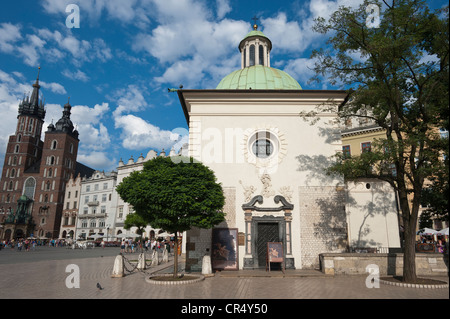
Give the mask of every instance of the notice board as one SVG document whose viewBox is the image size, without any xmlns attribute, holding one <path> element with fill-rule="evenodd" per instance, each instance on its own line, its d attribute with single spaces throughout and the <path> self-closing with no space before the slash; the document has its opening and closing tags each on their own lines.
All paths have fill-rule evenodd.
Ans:
<svg viewBox="0 0 450 319">
<path fill-rule="evenodd" d="M 270 264 L 273 263 L 281 263 L 281 268 L 284 274 L 284 262 L 283 243 L 281 242 L 268 242 L 267 245 L 266 270 L 267 272 L 267 268 L 270 272 Z"/>
</svg>

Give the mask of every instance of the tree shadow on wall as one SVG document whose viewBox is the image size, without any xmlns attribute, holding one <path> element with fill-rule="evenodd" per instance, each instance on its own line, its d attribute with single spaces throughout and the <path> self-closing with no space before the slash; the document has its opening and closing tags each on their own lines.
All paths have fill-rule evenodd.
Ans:
<svg viewBox="0 0 450 319">
<path fill-rule="evenodd" d="M 297 170 L 301 172 L 308 172 L 306 181 L 314 179 L 322 186 L 328 187 L 328 192 L 316 195 L 315 202 L 320 212 L 320 220 L 313 224 L 313 234 L 322 244 L 327 252 L 337 252 L 352 251 L 352 248 L 375 247 L 382 245 L 376 241 L 372 235 L 377 231 L 370 222 L 379 215 L 385 216 L 393 210 L 392 204 L 393 198 L 386 193 L 379 191 L 375 193 L 373 189 L 370 193 L 370 200 L 363 201 L 352 196 L 344 183 L 343 177 L 338 175 L 326 175 L 327 169 L 333 164 L 332 160 L 322 155 L 316 156 L 298 155 L 297 159 L 299 163 Z M 349 231 L 348 218 L 351 218 L 351 223 L 352 233 L 356 230 L 357 234 L 351 234 L 351 238 L 349 238 Z M 360 183 L 366 184 L 368 181 L 361 181 Z M 357 216 L 351 216 L 351 214 L 357 214 Z M 300 197 L 300 205 L 302 200 Z"/>
</svg>

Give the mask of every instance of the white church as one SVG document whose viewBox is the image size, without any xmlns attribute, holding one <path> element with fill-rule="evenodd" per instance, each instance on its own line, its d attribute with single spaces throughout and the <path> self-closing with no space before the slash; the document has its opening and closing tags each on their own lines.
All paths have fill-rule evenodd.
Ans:
<svg viewBox="0 0 450 319">
<path fill-rule="evenodd" d="M 179 99 L 189 127 L 189 155 L 202 162 L 213 170 L 224 191 L 226 220 L 212 229 L 191 229 L 183 239 L 186 250 L 186 271 L 201 271 L 203 255 L 210 254 L 213 270 L 263 269 L 269 266 L 277 267 L 277 262 L 271 265 L 270 261 L 280 261 L 280 266 L 289 269 L 309 269 L 319 267 L 319 253 L 345 252 L 354 247 L 394 248 L 400 246 L 397 208 L 394 193 L 391 188 L 381 182 L 373 180 L 347 183 L 341 178 L 332 178 L 325 175 L 324 168 L 328 165 L 330 156 L 342 151 L 340 128 L 336 121 L 338 108 L 346 104 L 347 92 L 338 90 L 305 90 L 287 73 L 270 66 L 271 41 L 255 26 L 239 44 L 241 59 L 241 68 L 224 77 L 215 89 L 178 89 Z M 320 104 L 326 104 L 335 110 L 317 114 L 320 120 L 313 126 L 299 115 L 314 110 Z M 278 259 L 270 259 L 272 250 Z"/>
</svg>

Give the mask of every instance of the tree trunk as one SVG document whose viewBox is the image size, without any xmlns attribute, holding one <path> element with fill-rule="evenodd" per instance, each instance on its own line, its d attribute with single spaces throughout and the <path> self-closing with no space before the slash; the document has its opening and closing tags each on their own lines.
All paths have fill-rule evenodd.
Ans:
<svg viewBox="0 0 450 319">
<path fill-rule="evenodd" d="M 417 278 L 416 272 L 415 253 L 415 231 L 416 227 L 414 222 L 412 224 L 410 220 L 405 220 L 405 242 L 404 246 L 403 267 L 403 282 L 414 283 Z"/>
<path fill-rule="evenodd" d="M 178 268 L 178 240 L 177 233 L 175 230 L 175 234 L 174 253 L 174 269 L 173 278 L 177 278 Z"/>
</svg>

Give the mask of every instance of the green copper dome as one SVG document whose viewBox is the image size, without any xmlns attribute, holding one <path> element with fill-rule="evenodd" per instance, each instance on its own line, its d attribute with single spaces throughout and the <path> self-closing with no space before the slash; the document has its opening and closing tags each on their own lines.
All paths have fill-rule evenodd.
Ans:
<svg viewBox="0 0 450 319">
<path fill-rule="evenodd" d="M 260 65 L 255 65 L 235 71 L 223 78 L 216 88 L 217 89 L 263 89 L 286 90 L 300 90 L 302 89 L 298 82 L 287 73 L 278 69 Z"/>
</svg>

